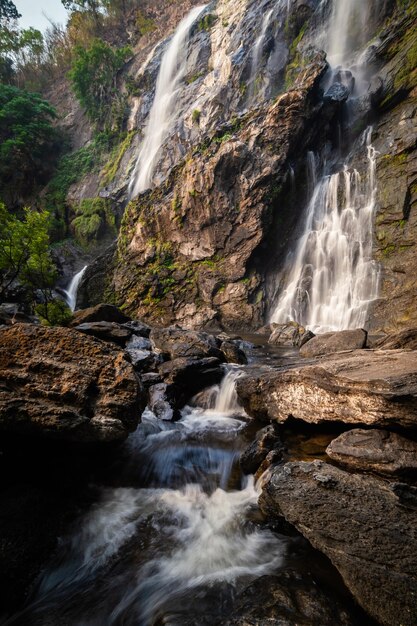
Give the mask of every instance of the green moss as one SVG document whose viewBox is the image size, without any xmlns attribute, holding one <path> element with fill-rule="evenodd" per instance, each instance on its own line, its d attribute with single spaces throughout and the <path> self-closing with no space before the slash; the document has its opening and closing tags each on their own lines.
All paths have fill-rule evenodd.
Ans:
<svg viewBox="0 0 417 626">
<path fill-rule="evenodd" d="M 207 14 L 199 21 L 198 25 L 198 29 L 201 31 L 207 31 L 211 29 L 214 25 L 217 22 L 218 18 L 216 15 L 212 14 Z"/>
<path fill-rule="evenodd" d="M 103 169 L 101 177 L 101 183 L 106 186 L 112 182 L 116 175 L 123 157 L 129 148 L 136 133 L 136 131 L 129 131 L 121 143 L 115 146 L 108 160 Z"/>
<path fill-rule="evenodd" d="M 199 124 L 201 116 L 201 111 L 197 109 L 194 109 L 192 113 L 192 119 L 193 123 L 198 124 Z"/>
<path fill-rule="evenodd" d="M 153 19 L 146 16 L 143 12 L 139 10 L 136 15 L 136 26 L 140 34 L 140 35 L 144 36 L 151 33 L 156 29 L 156 25 Z"/>
<path fill-rule="evenodd" d="M 195 82 L 204 75 L 204 72 L 200 72 L 198 73 L 197 73 L 187 77 L 185 80 L 185 82 L 189 85 Z"/>
<path fill-rule="evenodd" d="M 81 243 L 85 245 L 99 238 L 106 231 L 116 232 L 116 228 L 115 217 L 111 209 L 110 203 L 108 199 L 98 198 L 91 198 L 83 199 L 75 210 L 76 216 L 72 221 L 71 224 L 76 239 Z"/>
</svg>

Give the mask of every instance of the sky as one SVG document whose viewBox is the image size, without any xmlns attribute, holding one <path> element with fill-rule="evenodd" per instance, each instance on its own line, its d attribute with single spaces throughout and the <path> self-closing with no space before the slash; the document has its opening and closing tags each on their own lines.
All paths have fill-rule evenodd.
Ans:
<svg viewBox="0 0 417 626">
<path fill-rule="evenodd" d="M 46 30 L 49 25 L 47 17 L 51 18 L 52 21 L 64 24 L 66 23 L 67 13 L 60 0 L 13 0 L 18 10 L 22 17 L 19 21 L 20 26 L 23 28 L 27 28 L 31 26 L 42 31 Z"/>
</svg>

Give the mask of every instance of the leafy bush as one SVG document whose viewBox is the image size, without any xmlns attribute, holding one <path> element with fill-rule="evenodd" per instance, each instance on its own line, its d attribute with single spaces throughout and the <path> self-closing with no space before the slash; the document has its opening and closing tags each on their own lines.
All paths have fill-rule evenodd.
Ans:
<svg viewBox="0 0 417 626">
<path fill-rule="evenodd" d="M 76 216 L 71 225 L 74 231 L 76 237 L 82 244 L 88 244 L 93 240 L 97 239 L 103 234 L 105 230 L 115 231 L 115 217 L 111 210 L 110 202 L 106 199 L 98 197 L 83 199 L 76 210 Z"/>
<path fill-rule="evenodd" d="M 49 214 L 45 212 L 40 212 L 24 209 L 23 219 L 19 219 L 16 215 L 12 214 L 6 209 L 5 205 L 0 203 L 0 300 L 4 298 L 12 284 L 17 281 L 28 287 L 32 294 L 32 302 L 37 299 L 37 291 L 41 293 L 43 302 L 49 302 L 51 298 L 51 292 L 56 280 L 56 268 L 51 258 L 48 233 L 49 223 Z"/>
<path fill-rule="evenodd" d="M 10 85 L 0 84 L 0 196 L 12 203 L 20 197 L 27 197 L 37 185 L 46 183 L 50 176 L 59 153 L 59 134 L 52 123 L 56 116 L 54 108 L 38 94 L 31 93 Z"/>
<path fill-rule="evenodd" d="M 53 300 L 42 303 L 35 306 L 35 312 L 41 320 L 42 324 L 48 326 L 67 326 L 73 316 L 72 312 L 68 305 L 63 300 L 57 299 L 53 299 Z"/>
<path fill-rule="evenodd" d="M 111 127 L 116 107 L 123 105 L 124 100 L 117 88 L 116 80 L 118 71 L 122 68 L 127 58 L 132 54 L 129 47 L 114 49 L 106 43 L 100 39 L 95 39 L 89 48 L 85 49 L 80 46 L 75 47 L 74 58 L 69 76 L 74 92 L 90 119 L 102 127 Z"/>
</svg>

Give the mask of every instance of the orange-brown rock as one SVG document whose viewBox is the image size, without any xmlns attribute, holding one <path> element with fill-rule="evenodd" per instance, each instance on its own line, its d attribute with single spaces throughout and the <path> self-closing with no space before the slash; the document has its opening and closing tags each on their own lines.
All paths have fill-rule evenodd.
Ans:
<svg viewBox="0 0 417 626">
<path fill-rule="evenodd" d="M 122 440 L 136 427 L 145 403 L 145 395 L 132 367 L 124 352 L 111 344 L 86 336 L 74 330 L 65 328 L 48 328 L 25 324 L 19 324 L 0 329 L 0 430 L 28 435 L 34 434 L 78 442 L 104 442 Z"/>
</svg>

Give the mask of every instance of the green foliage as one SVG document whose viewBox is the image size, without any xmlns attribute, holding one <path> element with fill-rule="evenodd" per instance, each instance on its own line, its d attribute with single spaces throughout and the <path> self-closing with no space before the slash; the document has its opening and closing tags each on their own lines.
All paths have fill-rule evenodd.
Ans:
<svg viewBox="0 0 417 626">
<path fill-rule="evenodd" d="M 192 119 L 193 123 L 198 124 L 199 124 L 201 116 L 201 111 L 197 109 L 194 109 L 192 113 Z"/>
<path fill-rule="evenodd" d="M 45 212 L 37 212 L 26 208 L 21 219 L 7 211 L 5 204 L 0 204 L 0 298 L 4 297 L 12 284 L 17 281 L 28 287 L 32 294 L 33 302 L 36 297 L 36 291 L 41 291 L 43 302 L 48 302 L 51 298 L 51 292 L 56 280 L 56 269 L 51 259 L 48 233 L 49 221 L 49 214 Z"/>
<path fill-rule="evenodd" d="M 126 152 L 130 146 L 135 135 L 137 131 L 130 131 L 123 140 L 114 147 L 106 164 L 103 171 L 101 182 L 106 186 L 111 183 L 115 176 L 118 170 L 123 157 Z"/>
<path fill-rule="evenodd" d="M 201 31 L 207 31 L 211 29 L 214 25 L 218 19 L 216 15 L 212 14 L 207 14 L 199 21 L 198 25 L 198 29 Z"/>
<path fill-rule="evenodd" d="M 139 10 L 136 15 L 136 26 L 140 35 L 144 36 L 152 32 L 157 28 L 153 19 L 147 17 L 143 12 Z"/>
<path fill-rule="evenodd" d="M 92 241 L 98 239 L 105 229 L 116 232 L 115 216 L 112 212 L 109 200 L 103 198 L 97 197 L 91 198 L 83 199 L 75 211 L 76 215 L 71 225 L 78 240 L 85 245 L 89 244 Z"/>
<path fill-rule="evenodd" d="M 0 84 L 0 193 L 3 198 L 14 202 L 17 197 L 26 196 L 32 192 L 36 185 L 46 183 L 55 164 L 59 149 L 58 144 L 59 134 L 52 124 L 56 116 L 54 108 L 37 94 L 27 92 L 16 87 Z"/>
<path fill-rule="evenodd" d="M 74 58 L 71 69 L 68 75 L 74 92 L 90 119 L 102 127 L 112 127 L 116 109 L 121 106 L 124 111 L 125 102 L 123 97 L 118 89 L 116 80 L 118 71 L 122 68 L 126 60 L 131 54 L 130 48 L 126 47 L 115 49 L 100 39 L 95 39 L 87 49 L 77 46 L 74 52 Z"/>
<path fill-rule="evenodd" d="M 41 323 L 46 326 L 67 326 L 71 320 L 73 316 L 72 312 L 68 305 L 63 300 L 57 299 L 52 299 L 54 300 L 44 302 L 35 306 L 35 312 L 41 320 Z"/>
<path fill-rule="evenodd" d="M 17 10 L 15 4 L 10 0 L 0 0 L 0 26 L 3 26 L 5 22 L 7 22 L 11 20 L 15 20 L 21 17 L 21 16 Z"/>
</svg>

